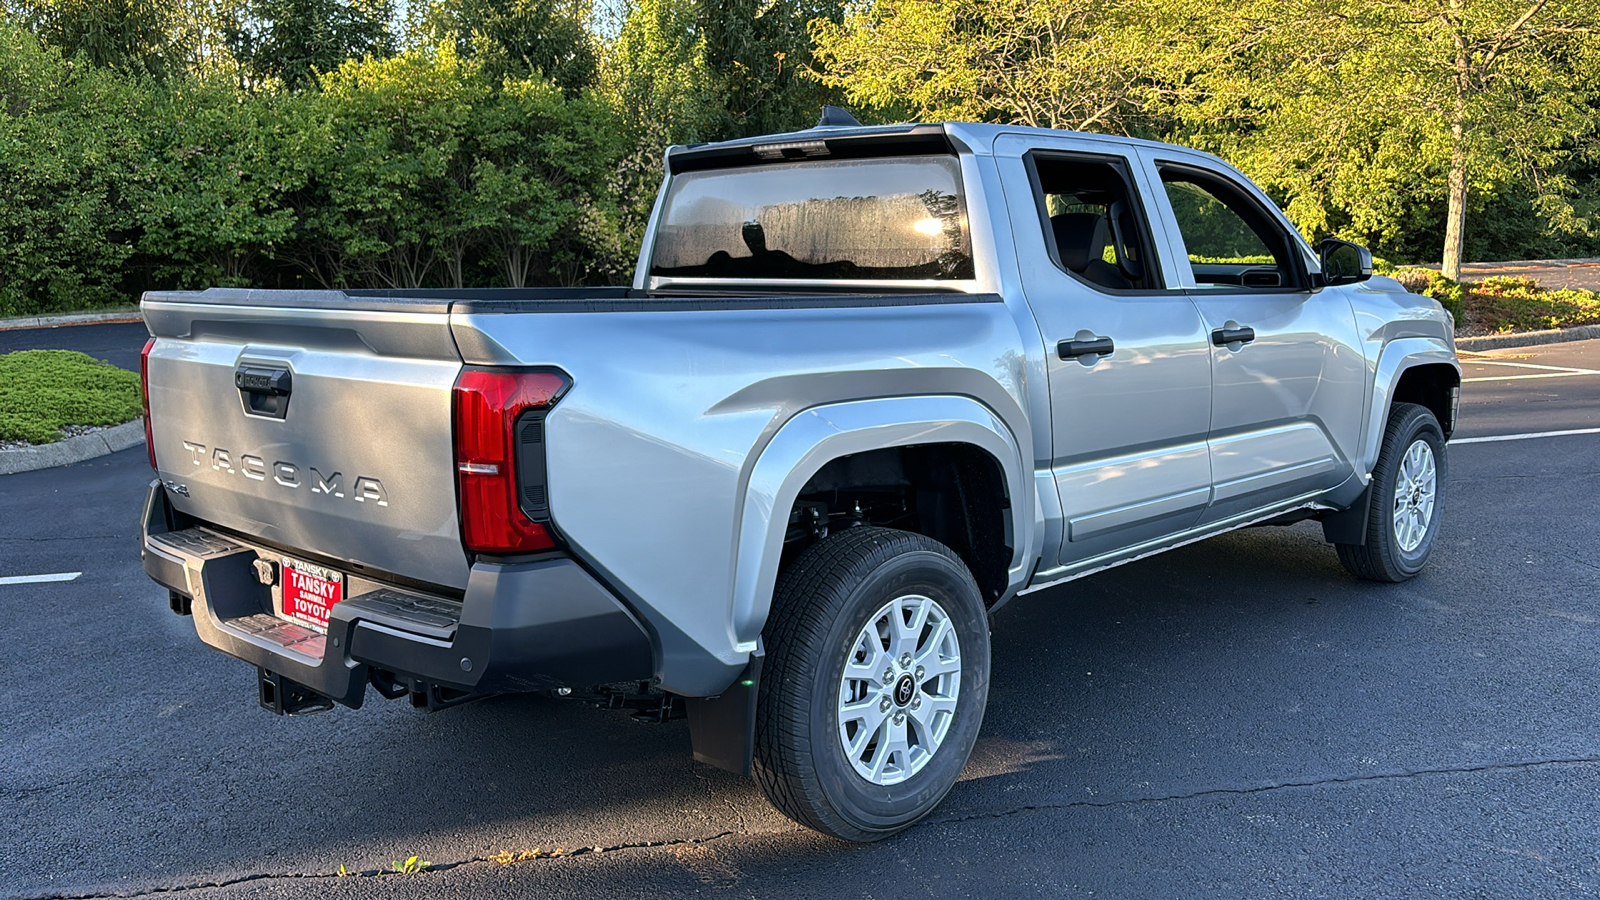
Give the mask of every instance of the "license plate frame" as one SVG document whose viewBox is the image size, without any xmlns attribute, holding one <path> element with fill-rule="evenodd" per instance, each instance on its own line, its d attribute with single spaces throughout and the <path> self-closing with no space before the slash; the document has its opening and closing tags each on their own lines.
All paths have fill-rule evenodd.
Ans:
<svg viewBox="0 0 1600 900">
<path fill-rule="evenodd" d="M 332 607 L 345 598 L 346 580 L 344 574 L 323 566 L 286 557 L 281 560 L 280 617 L 310 628 L 320 633 L 326 634 Z"/>
</svg>

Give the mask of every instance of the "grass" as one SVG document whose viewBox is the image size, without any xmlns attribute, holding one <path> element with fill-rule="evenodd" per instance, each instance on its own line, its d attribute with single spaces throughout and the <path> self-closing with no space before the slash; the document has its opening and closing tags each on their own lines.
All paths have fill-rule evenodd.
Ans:
<svg viewBox="0 0 1600 900">
<path fill-rule="evenodd" d="M 139 376 L 79 352 L 62 350 L 23 350 L 0 355 L 0 440 L 43 444 L 61 440 L 63 426 L 106 426 L 124 423 L 137 417 L 142 411 Z"/>
</svg>

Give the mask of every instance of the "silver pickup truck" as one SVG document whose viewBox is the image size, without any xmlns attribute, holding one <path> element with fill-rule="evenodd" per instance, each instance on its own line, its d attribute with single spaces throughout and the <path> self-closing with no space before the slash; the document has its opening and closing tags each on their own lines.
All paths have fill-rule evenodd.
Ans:
<svg viewBox="0 0 1600 900">
<path fill-rule="evenodd" d="M 800 823 L 851 841 L 884 838 L 929 813 L 957 780 L 980 730 L 990 675 L 988 615 L 1014 597 L 1243 526 L 1315 520 L 1355 577 L 1398 583 L 1422 569 L 1435 539 L 1460 378 L 1448 313 L 1371 270 L 1370 253 L 1336 239 L 1311 248 L 1262 192 L 1220 159 L 1172 145 L 1036 129 L 949 123 L 815 130 L 672 150 L 632 287 L 615 289 L 151 292 L 143 300 L 151 486 L 144 515 L 143 566 L 207 643 L 256 667 L 260 703 L 282 714 L 361 704 L 368 689 L 433 710 L 490 694 L 534 690 L 687 716 L 696 758 L 754 776 L 777 806 Z"/>
</svg>

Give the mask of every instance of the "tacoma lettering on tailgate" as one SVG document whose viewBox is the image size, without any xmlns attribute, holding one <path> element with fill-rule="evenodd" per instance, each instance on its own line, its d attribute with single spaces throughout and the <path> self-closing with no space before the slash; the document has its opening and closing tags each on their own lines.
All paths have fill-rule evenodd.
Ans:
<svg viewBox="0 0 1600 900">
<path fill-rule="evenodd" d="M 296 489 L 309 484 L 312 494 L 321 494 L 337 499 L 347 498 L 347 494 L 342 486 L 343 475 L 338 470 L 325 474 L 315 467 L 306 467 L 286 461 L 275 461 L 269 467 L 261 456 L 242 453 L 236 457 L 231 450 L 183 440 L 182 446 L 191 453 L 191 461 L 196 468 L 208 465 L 211 470 L 227 475 L 241 475 L 250 480 L 273 483 L 288 489 Z M 380 479 L 359 475 L 354 481 L 348 496 L 357 502 L 369 502 L 379 507 L 389 506 L 386 492 Z M 187 485 L 167 481 L 166 486 L 177 493 L 188 495 Z M 309 473 L 302 477 L 302 471 Z"/>
</svg>

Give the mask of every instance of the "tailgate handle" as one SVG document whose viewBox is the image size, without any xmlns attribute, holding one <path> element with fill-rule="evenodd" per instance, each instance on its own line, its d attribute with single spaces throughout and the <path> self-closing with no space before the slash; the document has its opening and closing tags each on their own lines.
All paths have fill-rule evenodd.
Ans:
<svg viewBox="0 0 1600 900">
<path fill-rule="evenodd" d="M 235 384 L 240 391 L 247 413 L 280 419 L 285 418 L 292 387 L 292 377 L 288 368 L 248 364 L 242 364 L 235 370 Z"/>
</svg>

